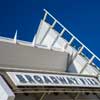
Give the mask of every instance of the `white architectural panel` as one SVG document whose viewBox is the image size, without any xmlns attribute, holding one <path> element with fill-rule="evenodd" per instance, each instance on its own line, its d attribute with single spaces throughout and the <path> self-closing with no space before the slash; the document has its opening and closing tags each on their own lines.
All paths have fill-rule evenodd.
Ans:
<svg viewBox="0 0 100 100">
<path fill-rule="evenodd" d="M 0 77 L 0 100 L 14 100 L 15 96 L 14 94 L 7 84 L 1 76 Z"/>
<path fill-rule="evenodd" d="M 52 28 L 49 27 L 51 27 L 50 24 L 49 24 L 46 22 L 42 20 L 41 20 L 37 33 L 35 36 L 34 40 L 32 41 L 36 41 L 36 45 L 47 46 L 48 50 L 50 48 L 57 37 L 60 33 L 57 32 L 57 31 Z M 67 43 L 68 42 L 63 39 L 64 38 L 59 37 L 53 46 L 52 49 L 59 51 L 64 51 L 64 47 Z"/>
<path fill-rule="evenodd" d="M 51 29 L 48 31 L 48 33 L 44 40 L 41 44 L 44 45 L 48 46 L 50 49 L 51 46 L 58 34 L 55 30 Z"/>
<path fill-rule="evenodd" d="M 52 48 L 54 50 L 64 51 L 64 48 L 68 43 L 66 40 L 60 37 L 59 37 L 55 43 Z"/>
<path fill-rule="evenodd" d="M 49 24 L 41 20 L 38 30 L 36 36 L 37 34 L 36 39 L 36 44 L 40 44 L 40 42 L 49 28 L 51 26 Z M 35 39 L 35 38 L 34 37 L 34 39 Z"/>
<path fill-rule="evenodd" d="M 73 59 L 71 66 L 70 64 L 68 71 L 69 69 L 69 73 L 70 72 L 80 73 L 80 72 L 85 65 L 86 65 L 87 61 L 85 58 L 80 55 L 77 55 L 74 60 Z"/>
<path fill-rule="evenodd" d="M 42 20 L 39 26 L 39 27 L 37 34 L 37 38 L 35 35 L 36 39 L 37 42 L 35 43 L 42 46 L 43 45 L 47 46 L 46 48 L 50 49 L 48 48 L 50 48 L 55 51 L 60 51 L 64 52 L 63 51 L 67 52 L 70 56 L 70 59 L 68 63 L 69 64 L 71 65 L 68 65 L 68 71 L 71 72 L 76 73 L 80 73 L 83 68 L 84 68 L 86 64 L 87 64 L 87 66 L 86 69 L 81 73 L 91 75 L 97 75 L 98 72 L 96 68 L 95 69 L 91 67 L 94 67 L 90 65 L 89 65 L 86 63 L 88 63 L 88 60 L 84 57 L 81 55 L 77 55 L 78 51 L 73 47 L 71 45 L 70 46 L 68 42 L 61 37 L 57 38 L 57 36 L 61 33 L 59 33 L 50 26 L 51 25 L 46 22 Z M 54 44 L 52 43 L 55 42 Z M 56 43 L 55 41 L 56 39 Z M 43 42 L 40 42 L 41 41 Z M 89 70 L 90 69 L 92 70 Z M 91 73 L 92 72 L 94 73 Z"/>
<path fill-rule="evenodd" d="M 26 46 L 25 46 L 18 44 L 14 44 L 0 41 L 0 69 L 1 67 L 6 69 L 7 68 L 17 68 L 21 69 L 20 68 L 24 70 L 24 69 L 37 70 L 58 71 L 65 71 L 67 66 L 68 54 L 64 52 L 59 52 L 45 49 L 37 48 Z"/>
<path fill-rule="evenodd" d="M 93 75 L 97 76 L 99 73 L 99 72 L 96 68 L 91 65 L 87 65 L 87 66 L 82 73 L 82 74 Z"/>
<path fill-rule="evenodd" d="M 66 49 L 64 50 L 71 55 L 73 55 L 74 56 L 77 52 L 77 50 L 73 47 L 69 45 L 68 45 Z"/>
</svg>

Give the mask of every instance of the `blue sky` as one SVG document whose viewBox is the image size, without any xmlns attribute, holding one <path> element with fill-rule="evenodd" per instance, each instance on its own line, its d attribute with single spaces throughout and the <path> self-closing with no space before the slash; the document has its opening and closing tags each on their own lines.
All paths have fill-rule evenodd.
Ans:
<svg viewBox="0 0 100 100">
<path fill-rule="evenodd" d="M 36 32 L 40 21 L 43 16 L 44 12 L 43 11 L 44 7 L 46 9 L 53 15 L 66 27 L 77 37 L 91 50 L 97 55 L 100 57 L 100 16 L 100 0 L 0 0 L 0 36 L 3 36 L 13 38 L 16 28 L 18 31 L 18 39 L 24 40 L 27 41 L 32 41 L 33 37 Z"/>
</svg>

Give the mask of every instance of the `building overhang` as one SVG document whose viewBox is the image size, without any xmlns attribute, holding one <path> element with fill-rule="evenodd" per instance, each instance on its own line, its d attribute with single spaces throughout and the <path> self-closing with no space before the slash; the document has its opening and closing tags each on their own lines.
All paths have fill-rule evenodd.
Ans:
<svg viewBox="0 0 100 100">
<path fill-rule="evenodd" d="M 68 60 L 68 53 L 56 51 L 40 48 L 33 47 L 21 45 L 19 44 L 10 43 L 2 41 L 0 41 L 0 69 L 11 70 L 36 70 L 57 71 L 62 72 L 66 71 Z"/>
</svg>

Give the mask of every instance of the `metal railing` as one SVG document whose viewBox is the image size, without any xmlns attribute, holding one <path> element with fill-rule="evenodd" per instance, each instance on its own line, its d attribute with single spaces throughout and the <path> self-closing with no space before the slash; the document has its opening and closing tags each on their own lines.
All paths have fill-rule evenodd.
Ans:
<svg viewBox="0 0 100 100">
<path fill-rule="evenodd" d="M 64 26 L 52 15 L 45 9 L 44 8 L 45 15 L 44 13 L 43 21 L 46 21 L 47 16 L 51 17 L 54 21 L 53 23 L 49 28 L 46 33 L 46 35 L 45 35 L 40 43 L 41 45 L 43 41 L 48 33 L 48 32 L 52 27 L 53 29 L 56 24 L 61 25 L 59 26 L 63 29 L 62 30 L 58 36 L 56 38 L 50 47 L 51 50 L 53 46 L 59 38 L 60 37 L 62 36 L 64 32 L 67 32 L 71 37 L 70 42 L 69 40 L 68 45 L 71 45 L 75 39 L 81 46 L 82 47 L 78 50 L 78 54 L 81 54 L 83 50 L 84 49 L 85 49 L 92 55 L 90 59 L 88 60 L 88 64 L 94 63 L 93 62 L 93 60 L 96 59 L 99 61 L 100 61 L 100 58 L 97 56 L 86 46 L 74 35 L 73 34 L 72 32 L 71 32 Z M 68 47 L 63 48 L 65 49 Z"/>
<path fill-rule="evenodd" d="M 88 62 L 84 68 L 82 70 L 87 66 L 87 64 L 94 64 L 93 61 L 95 59 L 100 62 L 100 58 L 97 56 L 86 46 L 74 35 L 73 34 L 72 32 L 71 32 L 64 26 L 53 16 L 45 9 L 44 8 L 45 15 L 44 13 L 43 21 L 46 21 L 47 16 L 48 16 L 53 19 L 53 23 L 48 29 L 42 40 L 40 42 L 40 46 L 47 35 L 49 30 L 53 28 L 55 28 L 53 27 L 57 24 L 60 25 L 61 29 L 62 27 L 62 30 L 55 39 L 52 44 L 49 48 L 49 49 L 53 49 L 52 48 L 59 38 L 63 36 L 62 35 L 65 33 L 63 32 L 67 32 L 71 37 L 70 41 L 68 42 L 67 46 L 64 47 L 65 50 L 69 44 L 70 46 L 73 42 L 75 39 L 81 46 L 82 47 L 78 50 L 77 54 L 83 54 L 82 50 L 83 52 L 83 49 L 85 49 L 92 55 L 90 59 L 88 59 Z M 14 37 L 14 43 L 16 43 L 17 39 L 16 41 L 17 37 L 17 30 L 16 33 Z M 38 34 L 37 32 L 35 39 L 36 37 L 34 45 L 38 45 L 36 44 L 36 40 L 38 35 Z M 87 56 L 86 57 L 87 59 Z"/>
</svg>

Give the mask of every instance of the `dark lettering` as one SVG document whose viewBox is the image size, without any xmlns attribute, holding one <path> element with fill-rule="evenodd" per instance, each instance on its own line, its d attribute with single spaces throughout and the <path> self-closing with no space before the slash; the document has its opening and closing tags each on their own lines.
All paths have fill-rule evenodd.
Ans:
<svg viewBox="0 0 100 100">
<path fill-rule="evenodd" d="M 27 83 L 27 82 L 23 76 L 21 75 L 16 75 L 20 82 L 23 83 Z"/>
<path fill-rule="evenodd" d="M 90 84 L 91 86 L 91 84 L 90 80 L 86 79 L 85 79 L 89 86 Z"/>
<path fill-rule="evenodd" d="M 68 84 L 65 79 L 64 77 L 57 77 L 58 80 L 63 84 Z"/>
<path fill-rule="evenodd" d="M 99 85 L 94 79 L 90 79 L 94 82 L 94 85 Z"/>
<path fill-rule="evenodd" d="M 79 84 L 75 78 L 70 78 L 77 84 Z"/>
<path fill-rule="evenodd" d="M 75 84 L 73 80 L 67 77 L 67 79 L 70 85 L 71 84 Z"/>
<path fill-rule="evenodd" d="M 25 75 L 25 76 L 30 83 L 35 83 L 35 82 L 30 75 Z"/>
<path fill-rule="evenodd" d="M 35 75 L 33 76 L 36 81 L 42 84 L 44 83 L 41 77 L 37 75 Z"/>
<path fill-rule="evenodd" d="M 43 76 L 45 83 L 49 84 L 50 82 L 52 84 L 51 80 L 47 77 L 45 76 Z"/>
<path fill-rule="evenodd" d="M 59 84 L 59 81 L 53 76 L 49 76 L 55 84 Z"/>
<path fill-rule="evenodd" d="M 90 79 L 86 79 L 93 85 L 94 85 L 94 82 Z"/>
<path fill-rule="evenodd" d="M 79 78 L 82 82 L 85 86 L 86 84 L 86 83 L 83 78 Z"/>
</svg>

